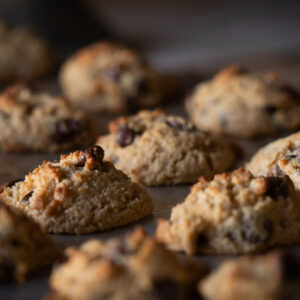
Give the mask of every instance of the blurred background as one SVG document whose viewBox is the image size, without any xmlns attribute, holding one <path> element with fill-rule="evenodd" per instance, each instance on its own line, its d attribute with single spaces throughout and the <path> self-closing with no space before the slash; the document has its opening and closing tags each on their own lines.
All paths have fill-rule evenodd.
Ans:
<svg viewBox="0 0 300 300">
<path fill-rule="evenodd" d="M 13 25 L 30 25 L 40 32 L 50 41 L 58 56 L 61 60 L 77 48 L 100 39 L 110 39 L 124 42 L 138 49 L 152 62 L 160 69 L 175 72 L 186 70 L 192 70 L 204 72 L 213 72 L 226 64 L 235 63 L 240 63 L 258 68 L 267 68 L 283 66 L 291 72 L 300 65 L 300 1 L 296 0 L 281 1 L 261 0 L 244 1 L 238 0 L 211 0 L 193 1 L 174 0 L 170 1 L 112 0 L 108 1 L 100 0 L 14 0 L 10 1 L 0 0 L 0 18 L 6 19 Z"/>
</svg>

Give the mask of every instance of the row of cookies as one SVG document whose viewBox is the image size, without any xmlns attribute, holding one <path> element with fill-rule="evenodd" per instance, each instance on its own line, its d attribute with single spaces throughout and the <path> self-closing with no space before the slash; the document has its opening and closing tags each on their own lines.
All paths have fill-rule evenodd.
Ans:
<svg viewBox="0 0 300 300">
<path fill-rule="evenodd" d="M 270 300 L 281 299 L 297 299 L 299 293 L 298 288 L 300 281 L 300 258 L 290 251 L 275 251 L 267 255 L 227 260 L 211 273 L 208 267 L 200 261 L 189 257 L 180 257 L 166 248 L 163 244 L 150 237 L 140 228 L 123 238 L 111 239 L 105 242 L 97 240 L 89 240 L 79 247 L 70 247 L 66 249 L 64 256 L 58 251 L 52 239 L 42 232 L 38 225 L 19 211 L 0 202 L 0 281 L 5 282 L 17 279 L 20 283 L 29 275 L 57 262 L 49 279 L 52 290 L 44 299 L 63 299 L 67 300 L 98 299 L 121 299 L 125 300 L 142 299 L 156 300 L 165 299 L 197 299 L 214 300 L 243 299 L 247 300 L 258 299 Z"/>
</svg>

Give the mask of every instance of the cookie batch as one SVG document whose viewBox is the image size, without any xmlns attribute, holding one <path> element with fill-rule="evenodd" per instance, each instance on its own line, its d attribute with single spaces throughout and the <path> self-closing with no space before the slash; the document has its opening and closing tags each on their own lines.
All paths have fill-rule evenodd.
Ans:
<svg viewBox="0 0 300 300">
<path fill-rule="evenodd" d="M 59 159 L 46 159 L 21 178 L 3 183 L 0 188 L 0 284 L 15 282 L 24 283 L 43 270 L 49 275 L 49 290 L 43 299 L 51 300 L 166 300 L 170 299 L 233 300 L 272 300 L 300 298 L 300 259 L 289 246 L 300 243 L 300 132 L 291 132 L 300 129 L 300 94 L 296 89 L 282 81 L 275 73 L 258 74 L 237 66 L 226 67 L 209 80 L 197 84 L 181 101 L 181 113 L 186 109 L 187 117 L 170 113 L 158 107 L 167 103 L 167 94 L 176 95 L 176 85 L 172 86 L 165 76 L 134 50 L 125 45 L 112 41 L 97 41 L 76 51 L 62 63 L 56 79 L 62 92 L 48 90 L 35 82 L 53 70 L 54 60 L 50 47 L 39 35 L 27 29 L 10 27 L 0 22 L 0 83 L 6 86 L 0 91 L 0 150 L 7 156 L 18 156 L 60 154 Z M 270 143 L 261 148 L 248 162 L 242 161 L 240 140 L 251 142 L 257 136 L 272 139 Z M 160 212 L 160 205 L 172 200 L 172 192 L 176 193 L 188 184 L 192 187 L 179 204 L 172 206 L 169 217 L 154 219 Z M 204 262 L 208 255 L 227 255 L 225 261 L 212 268 Z M 80 245 L 60 244 L 68 236 L 69 241 L 81 234 L 85 241 Z M 99 135 L 98 121 L 110 116 L 105 133 Z M 151 233 L 147 233 L 141 226 L 155 220 L 156 224 Z M 156 199 L 158 189 L 165 189 L 164 198 Z M 114 229 L 120 227 L 121 236 L 111 237 Z M 276 134 L 287 135 L 276 141 Z M 23 49 L 23 56 L 18 54 L 21 44 Z"/>
</svg>

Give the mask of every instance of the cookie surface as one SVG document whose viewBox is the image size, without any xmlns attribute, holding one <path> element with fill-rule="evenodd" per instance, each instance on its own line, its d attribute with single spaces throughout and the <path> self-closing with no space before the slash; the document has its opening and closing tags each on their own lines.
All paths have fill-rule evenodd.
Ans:
<svg viewBox="0 0 300 300">
<path fill-rule="evenodd" d="M 276 245 L 290 244 L 299 242 L 300 224 L 300 199 L 289 179 L 281 177 L 255 177 L 242 168 L 233 172 L 216 175 L 210 182 L 202 178 L 192 188 L 190 193 L 182 204 L 179 204 L 172 209 L 170 220 L 160 220 L 157 229 L 157 238 L 167 244 L 170 248 L 178 251 L 182 250 L 190 254 L 198 253 L 237 253 L 260 252 Z"/>
<path fill-rule="evenodd" d="M 281 130 L 293 130 L 299 128 L 300 122 L 298 116 L 300 112 L 300 98 L 299 93 L 290 87 L 281 85 L 275 77 L 267 74 L 263 76 L 259 76 L 245 71 L 237 67 L 230 67 L 223 70 L 215 76 L 212 80 L 199 84 L 185 102 L 186 109 L 189 114 L 192 121 L 199 129 L 217 134 L 224 134 L 245 137 L 252 137 L 260 135 L 272 134 Z"/>
<path fill-rule="evenodd" d="M 193 297 L 191 293 L 195 287 L 195 281 L 203 276 L 206 270 L 202 264 L 197 266 L 186 261 L 182 261 L 173 253 L 169 251 L 162 245 L 153 239 L 146 235 L 142 229 L 137 229 L 124 239 L 111 239 L 106 242 L 102 242 L 98 240 L 91 240 L 85 243 L 79 248 L 70 247 L 65 251 L 69 260 L 53 271 L 49 281 L 52 288 L 55 292 L 49 299 L 65 299 L 69 300 L 82 299 L 108 299 L 115 300 L 119 299 L 126 300 L 144 299 L 148 300 L 171 299 L 198 299 Z"/>
<path fill-rule="evenodd" d="M 31 80 L 47 74 L 53 67 L 53 57 L 49 47 L 43 39 L 29 29 L 21 27 L 19 28 L 9 28 L 5 23 L 0 21 L 0 82 L 10 82 L 16 80 Z"/>
<path fill-rule="evenodd" d="M 56 233 L 73 233 L 80 234 L 98 231 L 127 224 L 133 222 L 151 214 L 153 207 L 152 200 L 146 190 L 134 183 L 122 172 L 118 170 L 109 162 L 103 161 L 104 153 L 100 147 L 95 146 L 83 152 L 77 151 L 67 155 L 62 155 L 60 161 L 56 162 L 44 161 L 42 165 L 38 167 L 26 176 L 24 181 L 17 182 L 12 186 L 5 186 L 0 196 L 7 203 L 20 209 L 37 221 L 46 231 Z"/>
<path fill-rule="evenodd" d="M 106 153 L 107 158 L 115 163 L 116 167 L 122 170 L 135 181 L 148 185 L 174 184 L 197 181 L 198 177 L 202 175 L 210 177 L 219 172 L 227 170 L 233 163 L 235 156 L 232 146 L 220 139 L 214 138 L 206 134 L 195 129 L 193 125 L 183 118 L 166 114 L 158 109 L 153 111 L 141 111 L 137 114 L 128 118 L 122 117 L 112 122 L 109 127 L 111 134 L 99 138 L 97 143 L 103 147 Z"/>
<path fill-rule="evenodd" d="M 137 53 L 130 49 L 120 45 L 108 42 L 99 42 L 78 51 L 66 61 L 62 67 L 60 74 L 60 82 L 66 96 L 77 106 L 92 112 L 99 112 L 104 111 L 120 113 L 128 112 L 132 108 L 152 107 L 158 104 L 161 97 L 160 92 L 159 77 L 141 58 Z"/>
<path fill-rule="evenodd" d="M 286 137 L 275 141 L 267 145 L 261 149 L 255 154 L 251 160 L 246 166 L 254 175 L 261 176 L 288 176 L 294 184 L 296 189 L 300 192 L 300 176 L 299 172 L 300 162 L 300 132 L 299 132 Z"/>
<path fill-rule="evenodd" d="M 270 300 L 299 299 L 300 295 L 299 291 L 300 277 L 299 266 L 300 268 L 300 261 L 298 257 L 291 253 L 287 252 L 274 251 L 266 255 L 253 257 L 245 257 L 238 259 L 226 261 L 199 284 L 199 290 L 205 299 L 222 300 L 258 300 L 256 299 Z"/>
<path fill-rule="evenodd" d="M 12 208 L 0 201 L 0 282 L 5 282 L 13 280 L 22 281 L 24 280 L 28 273 L 38 270 L 51 265 L 58 256 L 58 252 L 51 238 L 41 231 L 40 227 L 32 220 L 27 217 L 19 210 Z"/>
<path fill-rule="evenodd" d="M 5 151 L 14 151 L 18 152 L 25 151 L 34 151 L 55 152 L 71 148 L 76 146 L 85 147 L 90 146 L 93 142 L 93 133 L 91 121 L 84 113 L 72 109 L 69 105 L 63 98 L 55 97 L 44 91 L 36 87 L 20 83 L 7 88 L 0 96 L 0 125 L 1 129 L 0 144 L 1 149 Z"/>
</svg>

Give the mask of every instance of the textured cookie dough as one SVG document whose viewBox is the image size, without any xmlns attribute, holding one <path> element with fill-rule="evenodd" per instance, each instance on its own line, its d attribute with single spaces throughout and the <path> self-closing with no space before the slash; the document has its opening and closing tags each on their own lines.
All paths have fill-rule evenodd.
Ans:
<svg viewBox="0 0 300 300">
<path fill-rule="evenodd" d="M 228 67 L 217 74 L 212 80 L 199 84 L 187 98 L 185 103 L 186 109 L 189 114 L 192 121 L 199 129 L 217 134 L 225 134 L 244 137 L 253 137 L 258 135 L 271 134 L 283 129 L 293 130 L 300 127 L 300 98 L 299 93 L 289 86 L 280 85 L 280 83 L 274 74 L 267 74 L 263 76 L 259 76 L 248 72 L 238 67 Z"/>
<path fill-rule="evenodd" d="M 175 206 L 172 210 L 170 220 L 160 220 L 157 229 L 157 238 L 165 243 L 172 249 L 178 251 L 182 250 L 189 254 L 200 253 L 243 253 L 263 251 L 275 245 L 292 244 L 300 241 L 300 201 L 299 194 L 295 192 L 293 185 L 287 177 L 255 177 L 242 168 L 233 172 L 216 175 L 211 181 L 201 178 L 192 188 L 190 193 L 182 204 Z"/>
<path fill-rule="evenodd" d="M 85 243 L 79 248 L 70 247 L 66 250 L 67 262 L 54 269 L 49 281 L 54 293 L 46 299 L 52 299 L 79 300 L 83 299 L 90 300 L 94 299 L 127 300 L 138 300 L 143 299 L 148 300 L 171 299 L 199 299 L 192 293 L 195 289 L 197 280 L 206 273 L 206 268 L 202 264 L 197 266 L 190 262 L 181 260 L 173 253 L 169 251 L 159 243 L 145 234 L 142 229 L 137 229 L 124 239 L 111 239 L 106 242 L 102 242 L 98 240 L 91 240 Z"/>
<path fill-rule="evenodd" d="M 238 259 L 225 261 L 219 268 L 202 281 L 199 285 L 199 290 L 206 300 L 273 300 L 300 299 L 299 284 L 300 286 L 300 258 L 293 254 L 288 252 L 275 251 L 267 255 L 255 257 L 245 257 Z"/>
<path fill-rule="evenodd" d="M 135 108 L 153 107 L 160 102 L 161 92 L 160 76 L 147 65 L 136 52 L 124 46 L 108 42 L 98 42 L 82 49 L 78 51 L 65 62 L 60 72 L 60 82 L 66 96 L 71 100 L 73 104 L 88 111 L 97 112 L 106 111 L 120 113 L 125 113 Z"/>
<path fill-rule="evenodd" d="M 102 148 L 97 145 L 83 152 L 77 151 L 67 155 L 61 155 L 60 161 L 52 162 L 46 161 L 26 176 L 24 181 L 17 182 L 11 186 L 5 186 L 0 196 L 5 202 L 20 209 L 37 221 L 45 231 L 53 233 L 68 233 L 83 234 L 107 229 L 127 224 L 138 220 L 150 214 L 153 208 L 152 200 L 146 190 L 131 181 L 123 172 L 118 170 L 109 162 L 103 161 L 104 153 Z"/>
<path fill-rule="evenodd" d="M 79 111 L 71 109 L 70 105 L 62 98 L 53 96 L 37 87 L 28 84 L 20 83 L 7 88 L 0 96 L 0 126 L 1 130 L 0 141 L 0 148 L 5 151 L 21 152 L 22 151 L 33 151 L 54 152 L 72 148 L 76 146 L 85 147 L 90 146 L 93 142 L 94 137 L 93 128 L 91 121 L 85 114 Z"/>
<path fill-rule="evenodd" d="M 52 264 L 58 257 L 58 252 L 51 238 L 41 231 L 40 227 L 32 220 L 27 217 L 19 210 L 12 208 L 0 201 L 0 282 L 7 282 L 12 280 L 16 280 L 20 282 L 24 280 L 28 273 L 41 269 Z"/>
<path fill-rule="evenodd" d="M 8 82 L 21 79 L 24 80 L 30 80 L 47 74 L 53 67 L 54 60 L 51 52 L 45 41 L 32 31 L 24 27 L 16 28 L 9 28 L 5 22 L 0 21 L 0 82 Z"/>
<path fill-rule="evenodd" d="M 300 191 L 300 175 L 299 171 L 300 167 L 300 132 L 298 132 L 289 136 L 275 141 L 267 145 L 261 149 L 255 154 L 251 160 L 246 166 L 254 175 L 259 176 L 288 176 L 294 184 L 297 191 Z"/>
<path fill-rule="evenodd" d="M 117 168 L 122 170 L 135 181 L 148 185 L 175 184 L 189 182 L 196 182 L 200 175 L 211 177 L 216 173 L 222 172 L 228 169 L 233 163 L 235 156 L 233 146 L 220 139 L 211 137 L 211 136 L 195 129 L 191 123 L 181 117 L 168 115 L 158 109 L 153 111 L 141 111 L 136 115 L 129 117 L 122 117 L 110 123 L 109 129 L 111 134 L 99 138 L 97 143 L 103 147 L 106 153 L 106 158 L 114 162 Z"/>
</svg>

